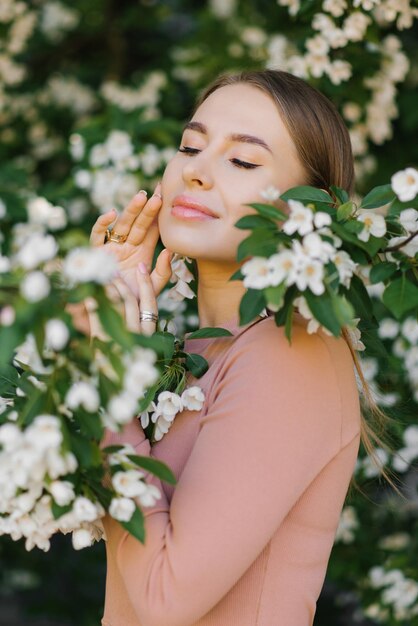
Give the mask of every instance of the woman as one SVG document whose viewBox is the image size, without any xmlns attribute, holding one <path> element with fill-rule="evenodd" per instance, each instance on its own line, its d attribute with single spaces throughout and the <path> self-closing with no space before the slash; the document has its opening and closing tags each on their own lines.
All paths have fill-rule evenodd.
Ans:
<svg viewBox="0 0 418 626">
<path fill-rule="evenodd" d="M 238 244 L 248 233 L 233 226 L 242 215 L 253 212 L 246 204 L 260 200 L 260 192 L 272 185 L 282 192 L 295 185 L 308 184 L 327 189 L 333 184 L 353 190 L 353 164 L 348 133 L 339 115 L 325 97 L 297 77 L 272 70 L 219 78 L 202 96 L 190 121 L 186 126 L 178 152 L 167 166 L 160 187 L 148 201 L 141 191 L 114 224 L 107 246 L 116 252 L 122 264 L 118 287 L 131 326 L 148 333 L 156 328 L 153 320 L 137 322 L 138 309 L 158 314 L 156 296 L 170 276 L 170 251 L 163 250 L 151 275 L 149 271 L 158 233 L 167 249 L 196 259 L 198 272 L 198 309 L 200 326 L 220 326 L 231 330 L 233 337 L 186 340 L 186 350 L 202 354 L 210 362 L 208 371 L 200 380 L 188 379 L 203 388 L 206 400 L 201 413 L 184 411 L 177 416 L 168 434 L 151 448 L 136 417 L 121 434 L 107 433 L 103 444 L 130 442 L 140 455 L 149 455 L 168 463 L 178 479 L 175 489 L 150 476 L 163 495 L 154 507 L 145 510 L 146 544 L 142 545 L 109 516 L 104 519 L 108 563 L 104 626 L 308 626 L 312 624 L 338 522 L 357 456 L 360 438 L 361 419 L 352 358 L 346 340 L 319 333 L 308 336 L 303 319 L 297 315 L 291 346 L 272 317 L 265 317 L 239 328 L 239 303 L 245 291 L 241 281 L 228 281 L 239 265 L 235 259 Z M 101 216 L 93 229 L 92 244 L 102 246 L 106 230 L 116 217 L 113 212 Z"/>
</svg>

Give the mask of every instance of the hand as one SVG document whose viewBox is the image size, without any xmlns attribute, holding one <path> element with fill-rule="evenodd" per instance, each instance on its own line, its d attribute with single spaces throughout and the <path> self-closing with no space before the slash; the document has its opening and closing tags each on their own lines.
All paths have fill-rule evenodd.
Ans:
<svg viewBox="0 0 418 626">
<path fill-rule="evenodd" d="M 135 270 L 135 275 L 137 291 L 139 295 L 139 302 L 134 295 L 131 289 L 122 278 L 116 278 L 106 288 L 109 298 L 114 302 L 122 317 L 125 319 L 127 328 L 132 332 L 141 333 L 145 335 L 150 335 L 154 333 L 156 329 L 157 322 L 153 321 L 140 321 L 139 316 L 140 312 L 144 311 L 151 312 L 158 316 L 158 307 L 156 297 L 150 275 L 142 261 Z M 89 318 L 89 333 L 91 337 L 95 336 L 103 339 L 107 339 L 102 329 L 96 312 L 97 306 L 96 302 L 86 301 L 86 308 Z"/>
<path fill-rule="evenodd" d="M 137 274 L 139 262 L 144 262 L 147 270 L 151 271 L 153 257 L 159 234 L 157 219 L 157 215 L 162 203 L 160 182 L 152 195 L 148 200 L 144 191 L 136 194 L 115 222 L 113 230 L 119 235 L 128 237 L 123 243 L 110 242 L 104 243 L 106 229 L 115 221 L 116 211 L 112 210 L 99 217 L 91 231 L 90 241 L 93 246 L 99 246 L 106 245 L 106 249 L 113 253 L 118 260 L 121 277 L 131 289 L 137 299 L 139 299 Z M 150 276 L 155 295 L 158 295 L 171 277 L 171 252 L 165 249 L 158 256 L 155 267 Z"/>
</svg>

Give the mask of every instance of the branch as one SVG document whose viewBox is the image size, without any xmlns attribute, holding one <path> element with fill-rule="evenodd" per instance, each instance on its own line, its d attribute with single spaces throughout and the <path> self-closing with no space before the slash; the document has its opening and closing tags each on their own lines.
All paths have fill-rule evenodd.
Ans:
<svg viewBox="0 0 418 626">
<path fill-rule="evenodd" d="M 396 251 L 400 249 L 408 243 L 418 235 L 418 231 L 415 231 L 402 242 L 393 246 L 391 246 L 387 248 L 383 251 L 384 253 Z"/>
</svg>

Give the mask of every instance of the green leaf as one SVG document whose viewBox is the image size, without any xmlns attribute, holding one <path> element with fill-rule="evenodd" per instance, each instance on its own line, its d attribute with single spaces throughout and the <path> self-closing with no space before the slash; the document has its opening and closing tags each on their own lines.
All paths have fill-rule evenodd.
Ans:
<svg viewBox="0 0 418 626">
<path fill-rule="evenodd" d="M 303 294 L 313 315 L 318 322 L 325 327 L 335 336 L 339 336 L 341 331 L 341 324 L 333 306 L 333 302 L 331 296 L 326 292 L 318 296 L 314 294 L 308 289 Z"/>
<path fill-rule="evenodd" d="M 58 518 L 72 510 L 72 504 L 70 504 L 63 506 L 58 505 L 52 497 L 51 502 L 51 510 L 54 519 L 58 519 Z"/>
<path fill-rule="evenodd" d="M 377 324 L 373 312 L 373 304 L 365 286 L 361 279 L 357 276 L 353 274 L 350 284 L 350 288 L 344 292 L 346 296 L 353 306 L 355 311 L 355 317 L 358 317 L 362 320 L 368 320 L 374 323 L 375 327 Z"/>
<path fill-rule="evenodd" d="M 364 197 L 360 208 L 367 209 L 371 209 L 379 207 L 385 205 L 394 200 L 396 196 L 392 189 L 390 184 L 379 186 L 373 189 Z"/>
<path fill-rule="evenodd" d="M 125 349 L 128 349 L 132 347 L 134 343 L 129 332 L 126 327 L 121 315 L 114 309 L 111 302 L 104 298 L 100 298 L 99 305 L 97 309 L 98 316 L 104 330 L 107 335 Z"/>
<path fill-rule="evenodd" d="M 303 202 L 322 202 L 332 204 L 334 204 L 332 197 L 326 192 L 320 189 L 314 187 L 308 186 L 297 186 L 288 190 L 279 197 L 283 200 L 287 201 L 291 199 L 297 200 Z"/>
<path fill-rule="evenodd" d="M 244 277 L 241 271 L 241 268 L 234 272 L 229 279 L 229 281 L 239 280 L 243 280 Z"/>
<path fill-rule="evenodd" d="M 192 374 L 196 378 L 200 378 L 208 369 L 208 363 L 201 355 L 192 353 L 188 353 L 186 359 L 185 363 L 187 368 Z"/>
<path fill-rule="evenodd" d="M 142 511 L 138 508 L 136 508 L 132 517 L 130 521 L 126 522 L 119 522 L 127 531 L 142 543 L 144 544 L 145 538 L 144 517 Z"/>
<path fill-rule="evenodd" d="M 349 199 L 349 196 L 346 190 L 334 185 L 330 185 L 330 189 L 335 195 L 338 201 L 342 204 L 346 203 Z"/>
<path fill-rule="evenodd" d="M 347 300 L 345 296 L 333 295 L 331 296 L 333 308 L 336 316 L 341 326 L 348 324 L 355 318 L 355 313 L 353 307 L 349 301 Z"/>
<path fill-rule="evenodd" d="M 418 306 L 418 287 L 406 278 L 404 273 L 401 278 L 395 280 L 387 286 L 383 294 L 382 300 L 386 307 L 394 314 L 397 319 L 401 318 L 403 314 Z"/>
<path fill-rule="evenodd" d="M 372 284 L 376 284 L 385 280 L 394 274 L 397 270 L 397 266 L 395 263 L 387 262 L 381 262 L 372 267 L 370 271 L 370 280 Z"/>
<path fill-rule="evenodd" d="M 272 231 L 268 229 L 257 229 L 239 244 L 237 252 L 237 261 L 241 261 L 247 257 L 258 256 L 268 257 L 277 252 L 277 241 Z"/>
<path fill-rule="evenodd" d="M 132 462 L 148 471 L 167 483 L 175 485 L 177 481 L 174 475 L 169 467 L 163 462 L 155 458 L 146 456 L 134 455 L 126 455 Z"/>
<path fill-rule="evenodd" d="M 266 228 L 275 230 L 277 228 L 277 224 L 273 222 L 269 219 L 260 215 L 246 215 L 240 219 L 235 223 L 235 227 L 241 229 L 245 229 Z"/>
<path fill-rule="evenodd" d="M 74 453 L 80 465 L 83 469 L 93 467 L 101 464 L 102 460 L 100 450 L 97 444 L 89 441 L 83 436 L 82 436 L 77 433 L 70 433 L 71 449 Z"/>
<path fill-rule="evenodd" d="M 147 338 L 152 340 L 149 347 L 155 346 L 155 350 L 160 353 L 162 353 L 164 360 L 170 360 L 175 352 L 175 336 L 172 334 L 164 331 L 156 331 L 152 336 Z"/>
<path fill-rule="evenodd" d="M 36 388 L 33 388 L 25 403 L 23 407 L 19 412 L 18 420 L 17 421 L 19 425 L 26 425 L 30 424 L 35 417 L 40 414 L 45 413 L 45 403 L 46 396 L 44 392 Z"/>
<path fill-rule="evenodd" d="M 284 300 L 284 296 L 287 286 L 284 282 L 275 287 L 270 287 L 264 290 L 265 295 L 265 299 L 268 307 L 273 311 L 278 311 L 282 307 Z"/>
<path fill-rule="evenodd" d="M 14 326 L 4 327 L 0 328 L 0 364 L 1 366 L 10 364 L 15 349 L 19 344 L 23 342 L 25 335 L 24 329 L 15 325 Z"/>
<path fill-rule="evenodd" d="M 340 205 L 337 209 L 337 217 L 338 221 L 346 220 L 351 214 L 352 214 L 354 205 L 352 201 L 350 201 Z"/>
<path fill-rule="evenodd" d="M 244 325 L 252 321 L 261 311 L 265 306 L 265 300 L 264 295 L 262 290 L 248 289 L 245 293 L 240 302 L 239 312 L 240 316 L 240 325 Z"/>
<path fill-rule="evenodd" d="M 187 339 L 204 338 L 214 337 L 229 336 L 233 336 L 233 334 L 228 330 L 224 328 L 218 327 L 204 327 L 192 332 L 187 335 Z"/>
<path fill-rule="evenodd" d="M 268 204 L 253 203 L 246 205 L 255 209 L 261 216 L 278 221 L 282 221 L 287 219 L 289 217 L 285 213 L 273 206 Z"/>
<path fill-rule="evenodd" d="M 292 328 L 292 324 L 294 311 L 294 307 L 292 305 L 288 307 L 285 319 L 285 335 L 288 340 L 289 344 L 291 343 Z"/>
</svg>

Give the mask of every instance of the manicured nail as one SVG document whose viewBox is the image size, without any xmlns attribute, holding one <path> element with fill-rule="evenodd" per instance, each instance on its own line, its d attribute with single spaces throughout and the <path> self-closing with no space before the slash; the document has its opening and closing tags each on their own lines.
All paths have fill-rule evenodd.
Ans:
<svg viewBox="0 0 418 626">
<path fill-rule="evenodd" d="M 148 195 L 146 190 L 142 189 L 140 190 L 139 190 L 138 194 L 140 194 L 140 193 L 145 195 L 146 196 Z"/>
<path fill-rule="evenodd" d="M 153 195 L 156 196 L 157 196 L 161 198 L 161 183 L 159 182 L 156 186 Z"/>
<path fill-rule="evenodd" d="M 141 262 L 140 262 L 138 266 L 141 273 L 145 275 L 147 275 L 147 269 L 145 263 Z"/>
</svg>

